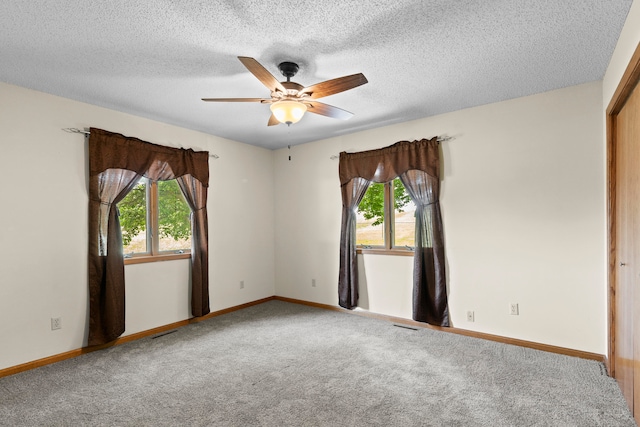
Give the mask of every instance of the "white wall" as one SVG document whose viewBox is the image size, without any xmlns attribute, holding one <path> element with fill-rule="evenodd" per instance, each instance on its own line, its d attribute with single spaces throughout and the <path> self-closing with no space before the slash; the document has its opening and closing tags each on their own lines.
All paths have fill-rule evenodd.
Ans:
<svg viewBox="0 0 640 427">
<path fill-rule="evenodd" d="M 443 144 L 443 177 L 441 202 L 445 232 L 451 318 L 455 327 L 604 354 L 606 350 L 606 322 L 604 229 L 605 225 L 601 104 L 601 81 L 582 85 L 292 147 L 292 161 L 287 160 L 287 150 L 275 151 L 276 214 L 276 295 L 336 305 L 341 204 L 337 161 L 328 158 L 342 151 L 358 151 L 387 146 L 401 140 L 412 140 L 446 134 L 456 139 Z M 362 306 L 370 311 L 407 318 L 411 317 L 412 258 L 375 255 L 360 256 L 362 283 Z M 508 316 L 509 302 L 520 303 L 520 316 Z M 466 322 L 466 310 L 475 310 L 475 323 Z M 316 279 L 317 287 L 311 287 L 311 279 Z"/>
<path fill-rule="evenodd" d="M 81 135 L 65 133 L 60 128 L 73 127 L 97 127 L 165 145 L 207 150 L 220 156 L 218 160 L 210 159 L 209 215 L 210 299 L 213 311 L 274 295 L 274 222 L 273 153 L 267 150 L 38 92 L 0 83 L 0 169 L 5 179 L 0 198 L 0 369 L 86 346 L 88 315 L 87 278 L 87 164 L 86 143 Z M 126 266 L 126 335 L 189 318 L 189 267 L 186 259 Z M 50 317 L 62 317 L 63 328 L 54 332 L 50 329 Z M 239 280 L 245 280 L 245 289 L 239 289 Z"/>
</svg>

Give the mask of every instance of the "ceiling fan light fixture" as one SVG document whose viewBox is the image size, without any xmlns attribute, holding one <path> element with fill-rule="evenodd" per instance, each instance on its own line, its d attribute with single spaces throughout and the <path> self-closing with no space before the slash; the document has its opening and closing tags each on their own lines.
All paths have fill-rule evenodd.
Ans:
<svg viewBox="0 0 640 427">
<path fill-rule="evenodd" d="M 270 108 L 273 114 L 279 122 L 289 125 L 296 123 L 301 119 L 307 110 L 307 106 L 303 103 L 292 100 L 282 100 L 271 104 Z"/>
</svg>

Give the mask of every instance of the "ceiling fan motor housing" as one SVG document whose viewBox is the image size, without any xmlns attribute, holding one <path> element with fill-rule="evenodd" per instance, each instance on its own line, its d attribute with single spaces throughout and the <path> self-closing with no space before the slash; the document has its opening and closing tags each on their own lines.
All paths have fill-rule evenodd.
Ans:
<svg viewBox="0 0 640 427">
<path fill-rule="evenodd" d="M 294 75 L 298 72 L 299 68 L 298 64 L 291 62 L 286 61 L 279 64 L 278 67 L 281 72 L 287 79 L 289 81 L 291 77 L 296 76 Z"/>
</svg>

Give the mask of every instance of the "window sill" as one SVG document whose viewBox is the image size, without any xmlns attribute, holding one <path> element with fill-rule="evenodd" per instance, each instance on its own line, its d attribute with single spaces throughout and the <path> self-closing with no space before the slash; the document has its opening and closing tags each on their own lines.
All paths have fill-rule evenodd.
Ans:
<svg viewBox="0 0 640 427">
<path fill-rule="evenodd" d="M 169 254 L 163 254 L 151 256 L 136 256 L 129 258 L 124 258 L 124 265 L 136 264 L 166 261 L 184 259 L 189 259 L 192 255 L 189 253 L 185 253 L 179 254 L 171 253 Z"/>
<path fill-rule="evenodd" d="M 383 248 L 377 249 L 373 248 L 367 249 L 357 248 L 356 251 L 357 254 L 367 254 L 382 255 L 403 256 L 407 256 L 414 257 L 414 251 L 403 249 L 381 249 Z"/>
</svg>

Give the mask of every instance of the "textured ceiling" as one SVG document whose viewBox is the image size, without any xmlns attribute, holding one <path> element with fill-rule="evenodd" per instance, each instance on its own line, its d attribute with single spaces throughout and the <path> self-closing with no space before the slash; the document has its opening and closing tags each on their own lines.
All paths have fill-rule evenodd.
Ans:
<svg viewBox="0 0 640 427">
<path fill-rule="evenodd" d="M 128 0 L 3 0 L 0 15 L 0 81 L 22 86 L 268 148 L 278 148 L 602 79 L 632 0 L 382 0 L 368 1 L 292 0 L 286 1 Z M 242 64 L 236 56 L 256 57 L 277 79 L 284 80 L 276 65 L 285 60 L 297 62 L 301 69 L 293 79 L 304 86 L 362 71 L 370 83 L 348 91 L 321 100 L 356 114 L 346 122 L 309 113 L 298 124 L 266 127 L 270 112 L 267 105 L 244 103 L 204 103 L 201 97 L 269 97 L 269 92 Z"/>
</svg>

